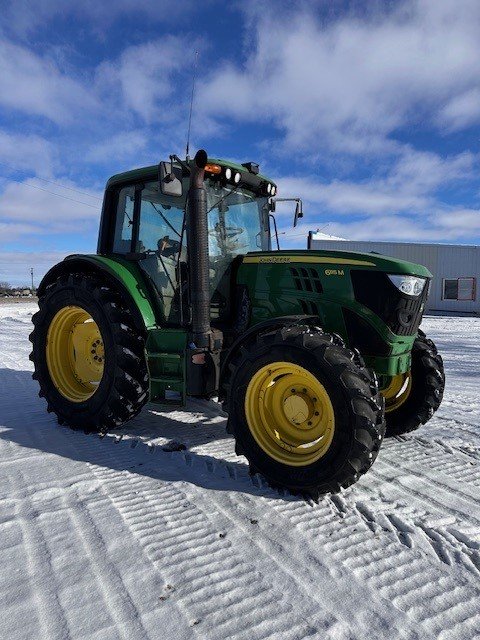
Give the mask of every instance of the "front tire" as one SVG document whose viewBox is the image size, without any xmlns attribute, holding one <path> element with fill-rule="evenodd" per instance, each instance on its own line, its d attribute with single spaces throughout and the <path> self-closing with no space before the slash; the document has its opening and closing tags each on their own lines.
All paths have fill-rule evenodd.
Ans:
<svg viewBox="0 0 480 640">
<path fill-rule="evenodd" d="M 297 326 L 263 333 L 242 347 L 230 365 L 231 374 L 227 386 L 228 430 L 235 436 L 237 453 L 245 455 L 249 462 L 252 473 L 261 473 L 272 486 L 287 488 L 294 493 L 306 494 L 315 498 L 324 493 L 337 491 L 352 484 L 369 469 L 377 456 L 384 433 L 383 404 L 375 377 L 368 370 L 359 356 L 348 350 L 338 338 L 306 326 Z"/>
<path fill-rule="evenodd" d="M 393 377 L 382 392 L 385 396 L 386 406 L 386 437 L 396 436 L 416 430 L 422 425 L 429 421 L 440 405 L 443 398 L 445 383 L 445 375 L 443 361 L 433 341 L 427 338 L 420 330 L 418 336 L 415 340 L 412 350 L 412 364 L 411 369 L 407 374 Z"/>
<path fill-rule="evenodd" d="M 33 317 L 34 329 L 30 336 L 33 348 L 30 358 L 36 367 L 33 376 L 40 385 L 39 395 L 46 399 L 49 412 L 56 413 L 59 423 L 88 431 L 105 432 L 121 425 L 138 414 L 148 398 L 148 375 L 146 363 L 144 337 L 136 328 L 130 311 L 117 291 L 92 276 L 84 274 L 69 274 L 61 277 L 47 287 L 45 293 L 39 299 L 39 310 Z"/>
</svg>

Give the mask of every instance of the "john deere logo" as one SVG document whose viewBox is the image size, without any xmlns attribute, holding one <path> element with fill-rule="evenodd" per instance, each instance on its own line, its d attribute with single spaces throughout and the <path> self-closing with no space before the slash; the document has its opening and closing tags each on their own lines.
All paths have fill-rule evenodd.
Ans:
<svg viewBox="0 0 480 640">
<path fill-rule="evenodd" d="M 342 269 L 326 269 L 325 271 L 325 275 L 329 276 L 334 275 L 340 276 L 344 276 L 344 270 Z"/>
<path fill-rule="evenodd" d="M 270 264 L 275 263 L 289 263 L 291 260 L 291 258 L 282 256 L 280 257 L 275 257 L 269 256 L 267 257 L 261 257 L 259 260 L 260 263 L 266 263 Z"/>
</svg>

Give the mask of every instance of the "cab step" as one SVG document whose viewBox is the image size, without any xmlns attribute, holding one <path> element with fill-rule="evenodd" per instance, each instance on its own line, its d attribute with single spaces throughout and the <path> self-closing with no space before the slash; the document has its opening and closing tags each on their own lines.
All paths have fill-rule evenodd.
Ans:
<svg viewBox="0 0 480 640">
<path fill-rule="evenodd" d="M 147 341 L 147 359 L 150 378 L 150 401 L 160 405 L 182 407 L 186 405 L 186 367 L 185 360 L 186 338 L 185 332 L 171 329 L 155 329 L 150 332 Z"/>
</svg>

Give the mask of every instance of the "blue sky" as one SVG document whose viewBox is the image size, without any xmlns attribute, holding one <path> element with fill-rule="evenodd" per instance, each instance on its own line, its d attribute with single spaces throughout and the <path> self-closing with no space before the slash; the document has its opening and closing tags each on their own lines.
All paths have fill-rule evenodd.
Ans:
<svg viewBox="0 0 480 640">
<path fill-rule="evenodd" d="M 215 0 L 119 0 L 108 4 L 92 0 L 3 0 L 0 30 L 0 277 L 16 284 L 28 282 L 31 265 L 38 276 L 67 253 L 95 251 L 102 192 L 106 179 L 113 173 L 156 162 L 171 153 L 184 153 L 193 56 L 199 50 L 198 79 L 191 147 L 205 147 L 212 156 L 259 162 L 263 172 L 278 180 L 281 196 L 302 196 L 306 217 L 293 232 L 290 208 L 278 212 L 282 247 L 305 247 L 308 229 L 319 229 L 344 238 L 478 243 L 480 239 L 480 3 L 476 0 L 412 0 L 389 2 L 222 2 Z"/>
</svg>

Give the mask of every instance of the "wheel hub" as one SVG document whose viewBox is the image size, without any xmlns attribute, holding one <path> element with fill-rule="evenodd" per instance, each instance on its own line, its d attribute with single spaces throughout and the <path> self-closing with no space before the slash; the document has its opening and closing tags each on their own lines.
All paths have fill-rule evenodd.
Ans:
<svg viewBox="0 0 480 640">
<path fill-rule="evenodd" d="M 73 402 L 83 402 L 92 396 L 97 389 L 103 375 L 105 354 L 103 340 L 99 329 L 96 323 L 88 312 L 79 306 L 66 306 L 57 312 L 51 322 L 47 333 L 46 354 L 47 364 L 50 376 L 56 388 L 64 397 Z"/>
<path fill-rule="evenodd" d="M 316 461 L 326 453 L 333 439 L 335 421 L 333 407 L 326 389 L 312 373 L 298 365 L 286 362 L 275 362 L 260 369 L 252 378 L 248 386 L 245 401 L 247 423 L 253 436 L 262 449 L 269 455 L 278 461 L 294 466 L 303 466 Z"/>
</svg>

